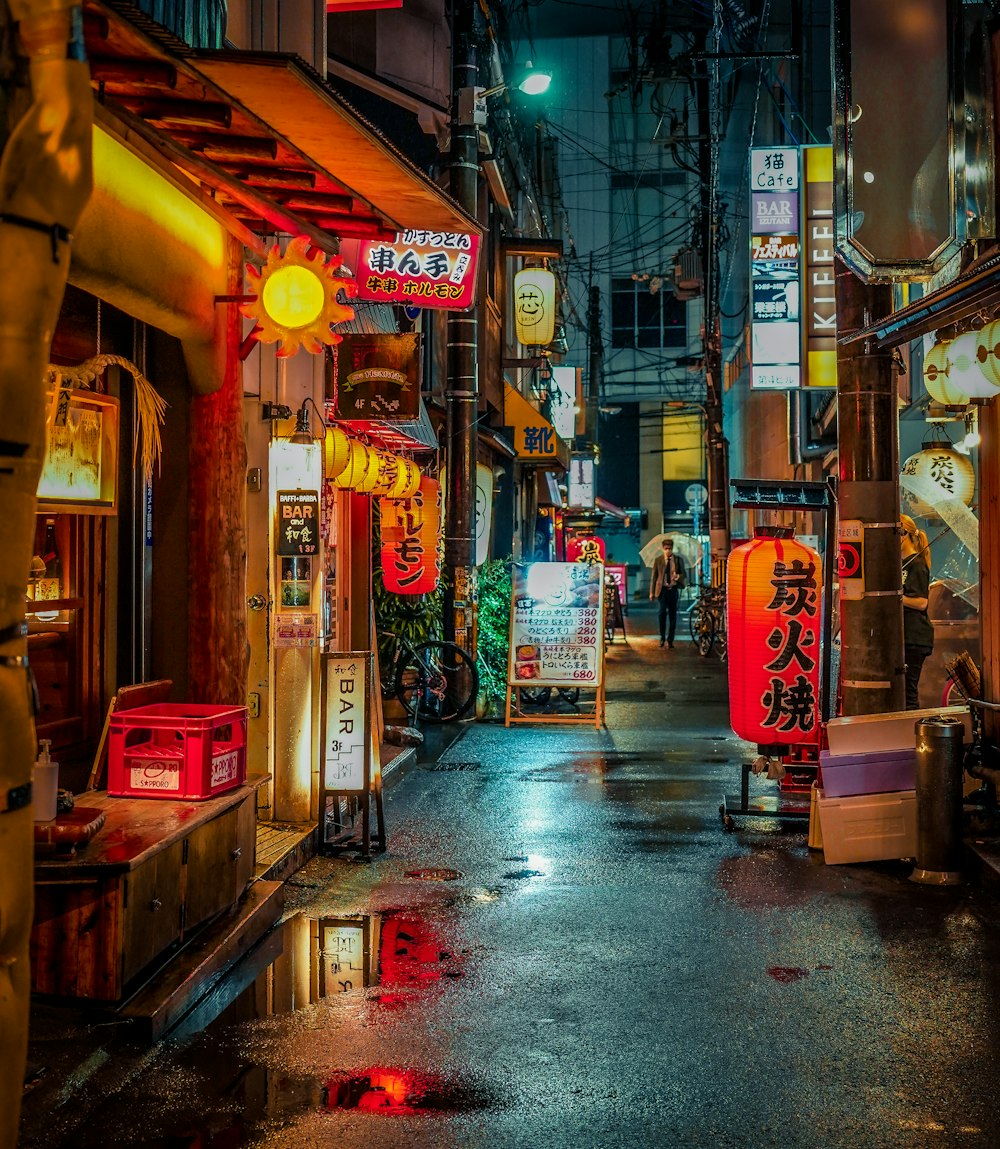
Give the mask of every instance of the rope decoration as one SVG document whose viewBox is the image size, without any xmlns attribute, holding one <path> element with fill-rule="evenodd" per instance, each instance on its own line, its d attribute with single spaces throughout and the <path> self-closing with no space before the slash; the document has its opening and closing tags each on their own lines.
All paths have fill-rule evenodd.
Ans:
<svg viewBox="0 0 1000 1149">
<path fill-rule="evenodd" d="M 147 483 L 152 479 L 154 468 L 158 471 L 162 452 L 161 428 L 168 405 L 134 363 L 121 356 L 110 354 L 100 354 L 75 366 L 47 365 L 47 379 L 52 385 L 98 390 L 99 378 L 109 366 L 117 366 L 132 375 L 135 387 L 135 411 L 139 434 L 134 441 L 132 462 L 135 467 L 140 440 L 142 447 L 142 472 Z"/>
</svg>

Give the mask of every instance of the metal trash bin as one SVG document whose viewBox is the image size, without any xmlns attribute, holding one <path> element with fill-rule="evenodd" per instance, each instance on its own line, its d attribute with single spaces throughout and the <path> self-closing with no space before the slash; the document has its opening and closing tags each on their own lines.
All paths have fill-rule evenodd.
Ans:
<svg viewBox="0 0 1000 1149">
<path fill-rule="evenodd" d="M 961 884 L 964 723 L 958 718 L 938 715 L 915 722 L 917 825 L 917 860 L 909 880 L 924 884 L 949 886 Z"/>
</svg>

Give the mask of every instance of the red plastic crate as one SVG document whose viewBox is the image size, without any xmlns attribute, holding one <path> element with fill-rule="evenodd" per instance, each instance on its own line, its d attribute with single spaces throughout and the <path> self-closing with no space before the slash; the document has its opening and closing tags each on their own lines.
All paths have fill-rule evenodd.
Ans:
<svg viewBox="0 0 1000 1149">
<path fill-rule="evenodd" d="M 243 784 L 246 774 L 247 708 L 242 706 L 223 708 L 216 705 L 164 703 L 112 713 L 109 735 L 108 793 L 112 796 L 196 800 L 209 798 Z"/>
</svg>

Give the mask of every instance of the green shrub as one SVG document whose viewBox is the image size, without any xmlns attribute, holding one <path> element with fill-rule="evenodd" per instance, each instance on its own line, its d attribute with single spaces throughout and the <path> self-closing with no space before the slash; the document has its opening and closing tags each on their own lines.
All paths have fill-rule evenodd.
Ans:
<svg viewBox="0 0 1000 1149">
<path fill-rule="evenodd" d="M 508 667 L 511 594 L 511 558 L 489 560 L 478 568 L 478 668 L 480 683 L 480 693 L 486 700 L 488 714 L 499 715 L 505 707 Z"/>
</svg>

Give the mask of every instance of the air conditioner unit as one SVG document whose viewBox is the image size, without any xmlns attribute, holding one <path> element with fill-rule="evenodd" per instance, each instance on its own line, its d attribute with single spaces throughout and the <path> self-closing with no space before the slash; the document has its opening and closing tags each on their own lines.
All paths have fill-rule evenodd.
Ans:
<svg viewBox="0 0 1000 1149">
<path fill-rule="evenodd" d="M 702 293 L 704 286 L 704 280 L 700 253 L 692 248 L 681 249 L 675 256 L 673 269 L 675 292 L 679 298 L 692 298 Z"/>
</svg>

